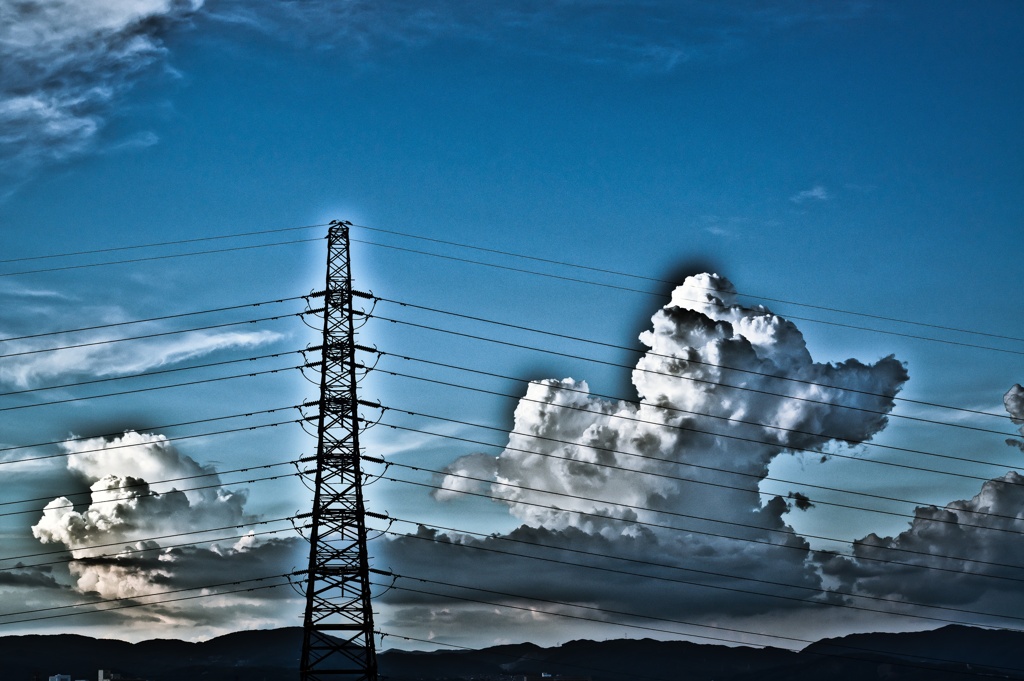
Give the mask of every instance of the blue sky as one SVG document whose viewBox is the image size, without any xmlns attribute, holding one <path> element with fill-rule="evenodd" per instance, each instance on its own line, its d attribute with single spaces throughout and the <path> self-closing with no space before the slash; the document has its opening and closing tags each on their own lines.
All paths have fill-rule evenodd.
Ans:
<svg viewBox="0 0 1024 681">
<path fill-rule="evenodd" d="M 644 350 L 637 339 L 685 276 L 713 271 L 733 282 L 746 319 L 760 303 L 796 324 L 814 362 L 875 365 L 841 380 L 887 387 L 910 399 L 1005 415 L 1003 396 L 1024 374 L 1019 281 L 1024 170 L 1022 7 L 1012 3 L 634 3 L 294 2 L 72 2 L 43 0 L 0 7 L 0 49 L 7 68 L 0 82 L 0 289 L 3 338 L 300 296 L 322 285 L 323 228 L 44 260 L 22 258 L 315 225 L 339 218 L 370 227 L 639 275 L 659 282 L 562 267 L 354 227 L 355 285 L 388 298 Z M 769 413 L 814 427 L 847 428 L 875 444 L 993 462 L 983 465 L 859 445 L 801 454 L 697 443 L 664 444 L 671 456 L 755 467 L 763 479 L 736 498 L 691 489 L 667 491 L 642 476 L 597 491 L 669 500 L 677 512 L 696 504 L 735 521 L 761 507 L 807 547 L 798 559 L 781 561 L 747 550 L 553 515 L 542 517 L 486 484 L 493 501 L 381 481 L 367 491 L 372 503 L 398 517 L 482 533 L 528 533 L 584 548 L 604 542 L 627 553 L 675 560 L 698 548 L 720 557 L 719 572 L 805 586 L 804 599 L 844 590 L 849 603 L 1009 627 L 1014 621 L 992 616 L 1020 601 L 1022 590 L 960 574 L 938 597 L 856 559 L 830 564 L 817 550 L 851 551 L 850 542 L 872 535 L 920 540 L 897 498 L 944 507 L 1013 469 L 1021 452 L 998 434 L 911 421 L 910 416 L 1012 433 L 1017 426 L 1004 419 L 898 401 L 889 423 L 801 412 L 726 395 L 676 396 L 758 419 Z M 3 500 L 54 499 L 98 485 L 105 475 L 143 477 L 162 493 L 182 484 L 161 480 L 291 460 L 314 446 L 296 425 L 146 445 L 144 437 L 198 434 L 254 423 L 250 419 L 165 429 L 169 424 L 296 405 L 315 390 L 291 370 L 246 379 L 4 411 L 0 436 L 6 459 L 60 455 L 6 466 Z M 615 578 L 555 568 L 537 584 L 492 559 L 441 555 L 433 543 L 382 537 L 373 550 L 398 573 L 430 577 L 439 563 L 465 563 L 465 584 L 521 586 L 515 593 L 638 612 L 586 625 L 537 613 L 532 618 L 393 591 L 379 600 L 382 630 L 459 645 L 612 637 L 662 610 L 747 631 L 787 631 L 799 639 L 860 630 L 922 628 L 938 622 L 864 610 L 818 608 L 651 582 L 632 593 Z M 277 353 L 292 355 L 259 360 L 260 371 L 295 366 L 316 335 L 293 318 L 94 347 L 0 358 L 3 393 Z M 256 579 L 302 563 L 302 540 L 283 533 L 183 547 L 160 565 L 24 568 L 0 563 L 3 612 L 104 597 L 136 598 L 160 582 L 195 588 L 226 565 Z M 606 360 L 619 367 L 518 350 L 371 319 L 360 337 L 384 350 L 528 380 L 573 378 L 597 394 L 638 402 L 630 372 L 639 355 L 380 304 L 374 313 Z M 363 396 L 394 408 L 389 423 L 505 445 L 509 435 L 396 413 L 413 410 L 505 429 L 542 426 L 522 384 L 386 358 L 363 385 Z M 297 624 L 298 605 L 286 587 L 253 595 L 5 625 L 4 632 L 73 631 L 123 637 L 208 636 L 235 628 Z M 108 532 L 110 541 L 131 543 L 174 530 L 284 518 L 309 504 L 308 492 L 292 478 L 229 486 L 242 475 L 222 473 L 221 483 L 248 496 L 190 494 L 189 513 L 174 511 L 170 492 L 134 508 L 141 529 Z M 378 427 L 365 436 L 370 449 L 400 463 L 447 471 L 450 477 L 390 469 L 425 483 L 458 486 L 462 471 L 579 491 L 556 467 L 531 468 L 514 453 Z M 3 343 L 5 353 L 299 312 L 301 300 L 203 317 Z M 42 501 L 0 521 L 9 557 L 62 548 L 86 558 L 105 533 L 71 537 L 59 508 L 48 540 L 40 537 Z M 3 407 L 241 373 L 252 363 L 2 397 Z M 936 543 L 935 554 L 961 545 L 996 562 L 1023 563 L 1009 530 Z M 772 493 L 785 497 L 798 483 L 849 489 L 861 495 L 803 491 L 810 498 L 899 511 L 887 516 L 818 503 L 807 510 L 768 508 Z M 132 463 L 116 451 L 75 455 L 75 444 L 20 446 L 127 432 L 142 449 Z M 650 291 L 653 295 L 554 279 L 385 248 L 379 243 Z M 302 239 L 303 243 L 57 271 L 52 268 Z M 512 394 L 488 396 L 387 375 L 386 369 Z M 793 302 L 994 334 L 982 336 L 802 307 Z M 678 626 L 680 632 L 776 645 L 789 642 Z M 975 502 L 1014 509 L 1016 484 Z M 792 356 L 780 337 L 759 349 L 761 361 Z M 944 469 L 953 476 L 867 463 L 865 458 Z M 904 381 L 884 367 L 891 354 L 910 376 Z M 565 424 L 575 439 L 592 423 Z"/>
</svg>

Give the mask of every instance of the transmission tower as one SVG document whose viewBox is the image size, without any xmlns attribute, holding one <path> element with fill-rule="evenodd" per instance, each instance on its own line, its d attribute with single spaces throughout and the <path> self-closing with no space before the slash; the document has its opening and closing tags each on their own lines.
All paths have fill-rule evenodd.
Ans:
<svg viewBox="0 0 1024 681">
<path fill-rule="evenodd" d="M 339 679 L 377 681 L 377 673 L 361 474 L 357 404 L 353 296 L 367 296 L 352 289 L 350 268 L 349 223 L 334 221 L 329 226 L 326 284 L 324 294 L 322 355 L 314 499 L 312 511 L 303 644 L 300 667 L 301 681 Z"/>
</svg>

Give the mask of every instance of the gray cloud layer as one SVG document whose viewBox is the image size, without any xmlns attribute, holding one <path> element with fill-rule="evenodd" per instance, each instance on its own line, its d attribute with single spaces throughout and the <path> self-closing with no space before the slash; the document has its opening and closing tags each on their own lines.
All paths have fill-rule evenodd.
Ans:
<svg viewBox="0 0 1024 681">
<path fill-rule="evenodd" d="M 880 537 L 872 533 L 854 543 L 854 558 L 823 558 L 823 574 L 834 578 L 845 591 L 941 606 L 970 606 L 974 609 L 1016 617 L 1024 606 L 1020 585 L 1024 570 L 1024 554 L 1019 523 L 1024 517 L 1024 475 L 1011 471 L 1001 477 L 985 482 L 977 495 L 970 499 L 954 501 L 943 507 L 918 507 L 909 528 L 895 537 Z M 985 623 L 1006 626 L 1008 620 L 992 617 L 980 619 Z M 925 571 L 919 568 L 938 568 Z"/>
</svg>

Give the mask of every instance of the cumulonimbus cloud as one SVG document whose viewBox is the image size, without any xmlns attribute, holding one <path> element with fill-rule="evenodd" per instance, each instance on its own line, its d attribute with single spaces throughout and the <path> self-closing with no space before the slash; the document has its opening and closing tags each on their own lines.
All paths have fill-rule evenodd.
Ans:
<svg viewBox="0 0 1024 681">
<path fill-rule="evenodd" d="M 444 579 L 447 574 L 471 575 L 485 587 L 571 602 L 627 611 L 627 605 L 654 616 L 733 617 L 808 607 L 808 601 L 829 599 L 807 544 L 783 518 L 798 502 L 762 496 L 759 487 L 773 458 L 800 451 L 825 460 L 832 447 L 867 442 L 884 428 L 896 394 L 909 376 L 903 364 L 889 355 L 869 364 L 853 359 L 838 363 L 814 362 L 796 325 L 764 308 L 738 305 L 734 286 L 722 276 L 705 274 L 688 278 L 652 318 L 652 328 L 639 336 L 648 349 L 631 374 L 638 398 L 620 401 L 592 395 L 586 381 L 571 378 L 534 381 L 519 402 L 507 448 L 497 457 L 476 454 L 454 461 L 439 479 L 441 501 L 490 479 L 490 496 L 523 524 L 515 532 L 480 539 L 453 532 L 435 533 L 427 529 L 389 543 L 385 556 L 401 571 Z M 757 578 L 774 583 L 763 597 L 728 590 L 757 564 Z M 443 601 L 396 592 L 388 595 L 411 618 L 416 608 L 437 608 Z M 508 555 L 553 555 L 545 546 L 557 546 L 577 554 L 559 555 L 555 565 L 508 559 Z M 638 569 L 673 582 L 611 576 Z M 582 560 L 593 567 L 585 570 L 573 565 Z"/>
<path fill-rule="evenodd" d="M 246 492 L 224 486 L 212 466 L 203 466 L 180 452 L 164 436 L 130 431 L 118 437 L 71 440 L 64 444 L 68 471 L 90 487 L 90 503 L 78 508 L 65 496 L 49 502 L 31 532 L 42 543 L 64 546 L 73 559 L 67 567 L 76 592 L 112 599 L 135 598 L 168 590 L 196 588 L 223 583 L 225 574 L 241 580 L 286 573 L 297 563 L 298 538 L 263 538 L 252 534 L 225 541 L 222 536 L 255 523 L 256 519 L 245 513 Z M 215 605 L 216 617 L 206 611 L 207 602 L 193 601 L 164 609 L 167 624 L 189 626 L 197 622 L 225 624 L 232 614 L 231 598 L 223 597 Z M 259 592 L 242 600 L 277 599 L 281 594 Z M 265 620 L 279 621 L 279 614 Z"/>
<path fill-rule="evenodd" d="M 854 542 L 853 558 L 822 557 L 823 573 L 848 591 L 878 597 L 888 597 L 941 606 L 961 606 L 971 603 L 975 609 L 994 614 L 982 622 L 1005 627 L 1007 620 L 994 615 L 1004 613 L 1012 620 L 1024 605 L 1018 586 L 1024 554 L 1020 540 L 1024 513 L 1024 475 L 1013 470 L 984 483 L 976 496 L 939 506 L 918 506 L 908 529 L 894 536 L 882 537 L 872 533 Z M 1024 388 L 1016 383 L 1004 394 L 1003 402 L 1012 423 L 1024 425 Z M 1008 439 L 1007 444 L 1024 449 L 1020 439 Z M 927 573 L 927 579 L 915 578 Z"/>
<path fill-rule="evenodd" d="M 1024 476 L 1014 470 L 984 483 L 973 498 L 917 508 L 907 529 L 892 537 L 871 533 L 853 542 L 848 555 L 813 550 L 786 522 L 788 512 L 811 509 L 811 498 L 795 489 L 785 498 L 761 494 L 760 485 L 773 459 L 802 450 L 826 464 L 831 448 L 867 442 L 885 427 L 895 396 L 909 376 L 904 366 L 890 355 L 869 364 L 852 358 L 840 363 L 815 363 L 797 326 L 765 308 L 737 305 L 733 286 L 721 276 L 705 274 L 686 279 L 640 337 L 648 349 L 632 373 L 638 401 L 613 400 L 591 394 L 585 381 L 570 378 L 532 382 L 519 402 L 507 448 L 496 457 L 478 453 L 455 460 L 438 478 L 438 501 L 452 500 L 464 492 L 487 493 L 523 524 L 510 533 L 482 536 L 424 527 L 387 543 L 384 555 L 396 572 L 434 580 L 433 593 L 395 591 L 386 595 L 396 619 L 456 637 L 465 621 L 483 629 L 486 611 L 445 598 L 468 593 L 442 586 L 454 576 L 504 604 L 581 614 L 570 606 L 585 605 L 585 617 L 642 624 L 647 616 L 700 623 L 758 617 L 760 623 L 785 619 L 806 635 L 813 635 L 823 606 L 853 606 L 828 612 L 876 626 L 888 612 L 900 613 L 899 626 L 910 623 L 906 616 L 969 618 L 980 625 L 1003 626 L 1015 621 L 1024 603 L 1018 588 L 1024 556 L 1020 540 L 1024 503 Z M 1017 383 L 1002 398 L 1012 422 L 1024 426 L 1024 389 Z M 503 614 L 495 627 L 559 628 L 552 615 L 528 623 Z"/>
<path fill-rule="evenodd" d="M 562 509 L 570 508 L 613 517 L 636 514 L 645 520 L 665 521 L 658 508 L 699 513 L 714 502 L 719 512 L 745 514 L 763 507 L 757 486 L 774 457 L 791 450 L 825 453 L 830 443 L 856 444 L 868 440 L 885 427 L 894 396 L 907 377 L 906 368 L 892 356 L 869 365 L 853 359 L 836 364 L 814 362 L 796 326 L 762 307 L 749 308 L 736 304 L 732 284 L 716 274 L 692 276 L 652 318 L 653 328 L 639 337 L 649 350 L 638 362 L 632 376 L 640 400 L 633 403 L 590 396 L 586 382 L 569 379 L 532 382 L 518 406 L 508 448 L 497 458 L 497 483 L 492 488 L 493 497 L 507 502 L 513 514 L 531 525 L 597 527 L 605 521 L 583 519 Z M 570 496 L 560 500 L 531 489 L 559 492 Z M 609 503 L 584 501 L 570 497 L 607 498 Z M 539 508 L 556 504 L 560 510 Z"/>
</svg>

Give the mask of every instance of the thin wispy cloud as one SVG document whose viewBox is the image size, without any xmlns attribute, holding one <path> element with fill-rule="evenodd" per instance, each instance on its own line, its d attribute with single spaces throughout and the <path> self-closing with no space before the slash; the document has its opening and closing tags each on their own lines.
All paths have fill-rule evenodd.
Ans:
<svg viewBox="0 0 1024 681">
<path fill-rule="evenodd" d="M 125 1 L 29 0 L 0 4 L 0 58 L 5 72 L 0 89 L 0 165 L 6 182 L 17 182 L 45 164 L 65 161 L 95 149 L 98 137 L 122 93 L 145 73 L 168 57 L 162 38 L 168 26 L 196 12 L 203 0 L 131 0 Z"/>
<path fill-rule="evenodd" d="M 494 49 L 529 53 L 545 57 L 655 73 L 668 73 L 690 62 L 716 57 L 742 46 L 753 37 L 809 23 L 844 21 L 863 10 L 856 2 L 836 2 L 822 8 L 781 0 L 771 3 L 640 2 L 622 6 L 569 0 L 490 3 L 485 13 L 475 5 L 454 0 L 441 0 L 428 5 L 412 0 L 280 2 L 257 5 L 235 0 L 210 5 L 208 16 L 220 22 L 251 28 L 323 49 L 355 49 L 362 52 L 399 47 L 419 47 L 438 41 L 486 42 Z"/>
<path fill-rule="evenodd" d="M 705 224 L 703 231 L 718 237 L 727 238 L 735 238 L 740 234 L 742 227 L 748 223 L 748 219 L 741 217 L 730 217 L 726 218 L 715 215 L 702 216 L 702 220 Z"/>
<path fill-rule="evenodd" d="M 138 373 L 175 364 L 230 349 L 249 349 L 267 345 L 283 338 L 281 334 L 270 331 L 191 332 L 170 340 L 157 340 L 127 345 L 114 343 L 116 336 L 91 336 L 89 342 L 98 344 L 6 358 L 0 363 L 0 385 L 24 389 L 63 377 L 74 376 L 105 377 Z M 31 344 L 11 344 L 11 353 L 45 350 L 46 346 Z"/>
<path fill-rule="evenodd" d="M 794 203 L 799 205 L 808 202 L 827 201 L 833 197 L 823 185 L 816 185 L 811 188 L 801 191 L 791 196 L 789 200 Z"/>
<path fill-rule="evenodd" d="M 115 153 L 133 151 L 147 148 L 156 145 L 159 141 L 159 137 L 151 131 L 146 131 L 129 136 L 113 143 L 106 151 L 108 153 Z"/>
<path fill-rule="evenodd" d="M 259 3 L 231 0 L 209 3 L 204 0 L 30 0 L 0 4 L 0 61 L 5 65 L 0 95 L 0 177 L 7 186 L 16 185 L 42 167 L 108 148 L 122 151 L 149 147 L 158 140 L 150 131 L 126 139 L 101 142 L 103 130 L 128 88 L 171 59 L 164 40 L 169 28 L 194 17 L 272 36 L 304 49 L 356 51 L 361 58 L 382 51 L 415 49 L 438 42 L 485 43 L 492 49 L 651 74 L 670 73 L 692 62 L 715 58 L 741 48 L 752 39 L 803 24 L 842 21 L 858 11 L 859 3 L 831 3 L 825 8 L 809 8 L 793 2 L 718 4 L 695 2 L 598 5 L 572 0 L 492 3 L 485 12 L 473 3 L 444 0 L 427 5 L 411 0 L 292 1 L 276 0 Z"/>
<path fill-rule="evenodd" d="M 75 377 L 101 378 L 140 373 L 182 363 L 224 351 L 253 349 L 270 345 L 286 338 L 284 332 L 236 327 L 189 330 L 158 323 L 144 327 L 130 325 L 126 327 L 96 328 L 105 325 L 118 325 L 143 316 L 118 304 L 87 304 L 64 291 L 6 283 L 0 286 L 0 304 L 4 304 L 6 315 L 0 322 L 0 386 L 15 389 L 27 389 Z M 157 334 L 129 341 L 122 339 Z"/>
<path fill-rule="evenodd" d="M 67 293 L 47 288 L 41 288 L 28 286 L 8 281 L 0 283 L 0 298 L 6 298 L 70 300 L 72 298 Z"/>
</svg>

